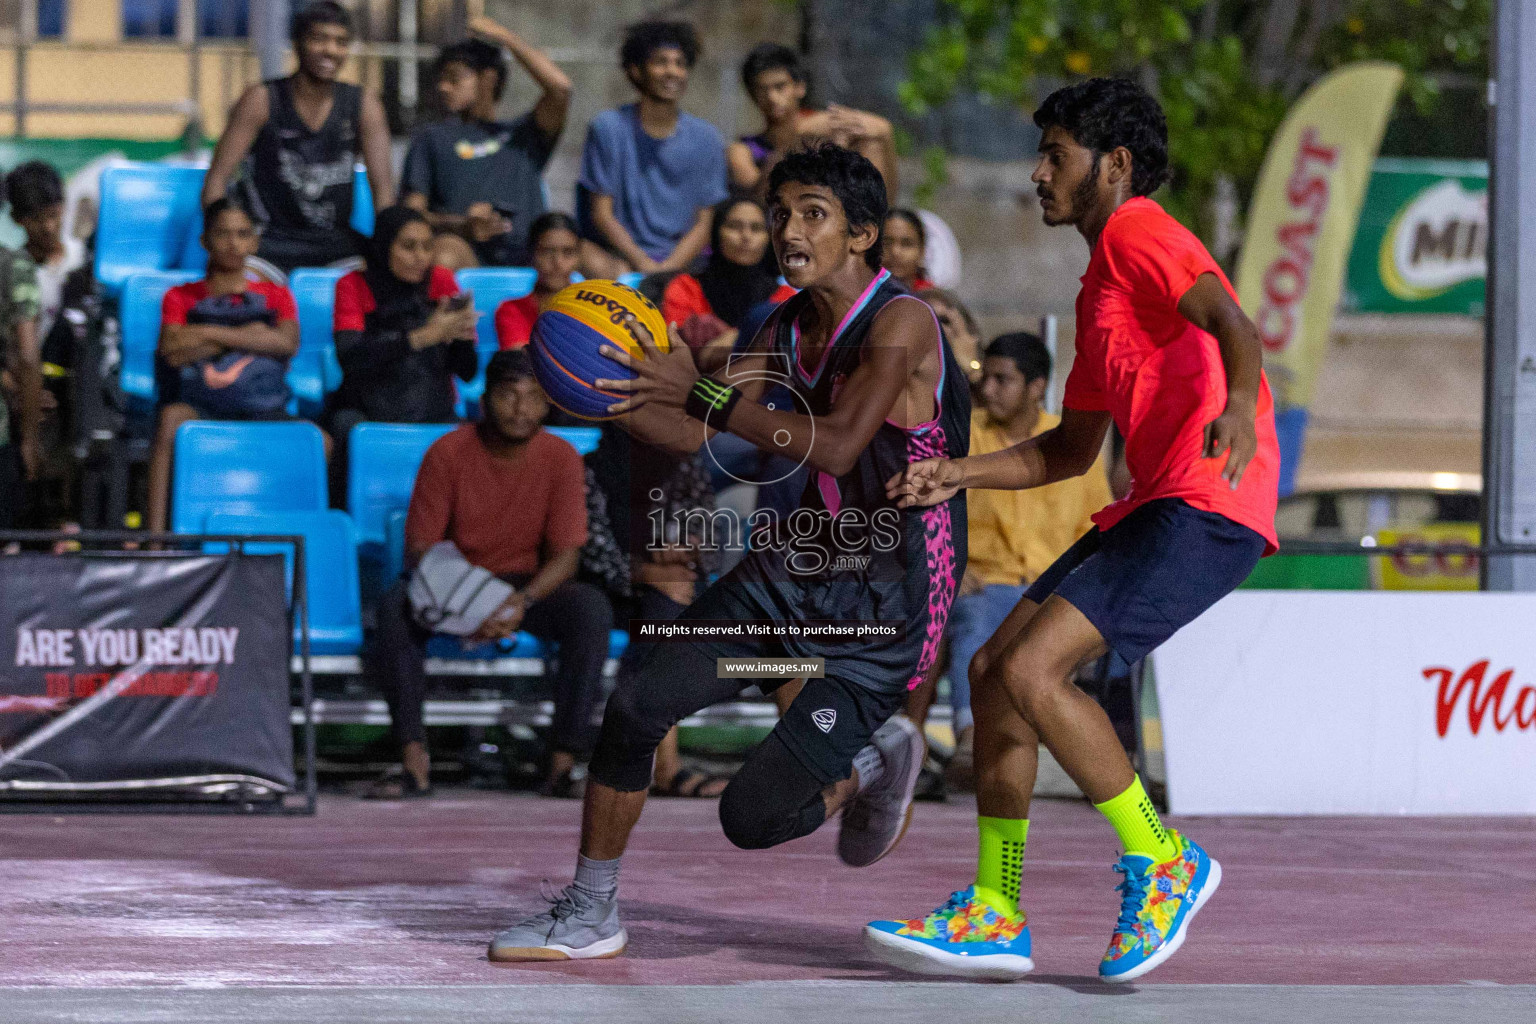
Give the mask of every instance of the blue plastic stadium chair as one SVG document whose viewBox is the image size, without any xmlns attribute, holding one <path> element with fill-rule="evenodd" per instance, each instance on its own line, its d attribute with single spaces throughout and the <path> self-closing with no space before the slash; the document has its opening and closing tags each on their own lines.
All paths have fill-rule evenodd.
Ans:
<svg viewBox="0 0 1536 1024">
<path fill-rule="evenodd" d="M 372 192 L 369 186 L 365 169 L 362 164 L 357 164 L 354 170 L 353 208 L 349 226 L 364 236 L 372 236 L 375 217 Z"/>
<path fill-rule="evenodd" d="M 317 417 L 323 408 L 326 392 L 326 366 L 323 352 L 301 350 L 291 358 L 286 376 L 298 412 L 307 417 Z"/>
<path fill-rule="evenodd" d="M 327 479 L 322 433 L 309 422 L 259 422 L 191 421 L 179 427 L 175 440 L 172 491 L 172 531 L 178 533 L 202 533 L 207 516 L 216 513 L 246 514 L 267 512 L 320 511 L 328 508 Z"/>
<path fill-rule="evenodd" d="M 601 437 L 601 429 L 597 427 L 546 427 L 547 432 L 565 440 L 575 448 L 578 454 L 584 456 L 592 452 L 598 447 Z"/>
<path fill-rule="evenodd" d="M 496 311 L 504 301 L 526 296 L 532 292 L 537 279 L 537 271 L 531 268 L 515 267 L 481 267 L 462 269 L 456 272 L 455 278 L 460 290 L 473 293 L 473 307 L 481 316 L 477 326 L 477 348 L 496 351 L 499 345 L 495 330 L 494 319 Z"/>
<path fill-rule="evenodd" d="M 129 277 L 137 271 L 176 268 L 189 221 L 197 219 L 204 170 L 189 166 L 147 163 L 107 168 L 100 181 L 101 200 L 96 247 L 96 276 L 110 296 L 118 296 Z"/>
<path fill-rule="evenodd" d="M 121 340 L 121 386 L 125 394 L 136 404 L 153 406 L 157 398 L 157 386 L 155 372 L 155 356 L 161 328 L 161 305 L 165 292 L 174 286 L 197 279 L 201 276 L 194 271 L 138 271 L 129 276 L 123 284 L 120 308 Z"/>
<path fill-rule="evenodd" d="M 470 404 L 478 404 L 483 398 L 486 366 L 499 347 L 494 323 L 496 311 L 503 301 L 528 295 L 532 292 L 538 273 L 531 268 L 483 267 L 462 269 L 455 273 L 460 290 L 473 292 L 473 307 L 479 315 L 476 344 L 478 363 L 476 376 L 469 382 L 455 381 L 458 391 L 457 415 L 464 417 Z"/>
<path fill-rule="evenodd" d="M 427 655 L 434 658 L 474 660 L 486 660 L 509 657 L 528 658 L 547 658 L 556 652 L 531 634 L 521 631 L 506 639 L 465 648 L 460 638 L 438 634 L 428 640 Z M 629 643 L 629 636 L 624 630 L 612 629 L 610 633 L 609 658 L 621 658 Z"/>
<path fill-rule="evenodd" d="M 456 424 L 405 424 L 363 423 L 353 428 L 348 441 L 348 474 L 347 507 L 355 522 L 360 544 L 381 544 L 385 542 L 388 516 L 392 510 L 407 508 L 418 469 L 428 448 L 439 438 L 455 428 Z"/>
<path fill-rule="evenodd" d="M 179 269 L 190 270 L 206 273 L 209 255 L 202 243 L 202 230 L 203 220 L 200 210 L 187 221 L 183 231 L 183 236 L 174 265 Z"/>
<path fill-rule="evenodd" d="M 300 353 L 312 353 L 320 366 L 322 397 L 340 387 L 341 371 L 334 344 L 334 312 L 336 284 L 346 271 L 329 268 L 299 268 L 290 275 L 288 286 L 295 299 L 300 329 Z"/>
<path fill-rule="evenodd" d="M 615 280 L 619 283 L 638 290 L 641 282 L 646 275 L 643 272 L 633 271 L 628 273 L 622 274 Z"/>
<path fill-rule="evenodd" d="M 363 637 L 355 532 L 349 516 L 338 510 L 326 509 L 317 511 L 240 514 L 216 513 L 207 516 L 206 531 L 212 534 L 247 535 L 298 535 L 304 537 L 305 577 L 309 622 L 309 647 L 311 654 L 336 655 L 354 654 L 361 650 Z M 279 542 L 263 542 L 244 545 L 242 550 L 254 554 L 282 553 L 285 557 L 286 577 L 291 599 L 293 568 L 293 545 Z M 294 629 L 294 653 L 300 652 L 300 624 L 296 615 Z"/>
<path fill-rule="evenodd" d="M 392 585 L 402 576 L 404 570 L 405 532 L 408 510 L 402 507 L 390 510 L 386 520 L 381 569 L 382 590 Z"/>
</svg>

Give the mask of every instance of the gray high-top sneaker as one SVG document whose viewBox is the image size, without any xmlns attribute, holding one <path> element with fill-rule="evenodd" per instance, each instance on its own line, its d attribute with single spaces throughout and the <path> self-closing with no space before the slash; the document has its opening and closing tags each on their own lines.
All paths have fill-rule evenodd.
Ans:
<svg viewBox="0 0 1536 1024">
<path fill-rule="evenodd" d="M 488 956 L 492 962 L 509 962 L 611 958 L 622 954 L 627 944 L 627 933 L 620 923 L 617 899 L 597 902 L 570 885 L 557 894 L 543 893 L 550 906 L 497 934 L 490 942 Z"/>
<path fill-rule="evenodd" d="M 917 726 L 903 715 L 896 715 L 874 732 L 870 742 L 881 753 L 884 769 L 876 781 L 849 802 L 843 813 L 838 844 L 838 855 L 845 864 L 856 867 L 871 865 L 890 852 L 902 837 L 910 820 L 913 794 L 926 757 L 926 741 Z"/>
</svg>

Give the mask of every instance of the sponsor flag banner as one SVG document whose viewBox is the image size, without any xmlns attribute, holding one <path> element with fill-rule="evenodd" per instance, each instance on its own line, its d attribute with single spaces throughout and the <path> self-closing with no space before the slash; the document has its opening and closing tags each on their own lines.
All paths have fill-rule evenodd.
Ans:
<svg viewBox="0 0 1536 1024">
<path fill-rule="evenodd" d="M 1353 312 L 1460 314 L 1480 317 L 1484 314 L 1488 217 L 1488 168 L 1486 162 L 1384 158 L 1375 162 L 1349 263 L 1343 307 Z"/>
<path fill-rule="evenodd" d="M 24 553 L 0 559 L 0 792 L 46 782 L 50 790 L 111 788 L 111 784 L 176 779 L 261 781 L 286 791 L 294 785 L 288 665 L 291 640 L 282 555 L 73 554 Z"/>
<path fill-rule="evenodd" d="M 1536 594 L 1282 591 L 1238 591 L 1219 602 L 1153 654 L 1171 811 L 1181 814 L 1319 814 L 1536 815 L 1536 649 L 1522 624 L 1536 621 Z"/>
<path fill-rule="evenodd" d="M 1337 70 L 1308 89 L 1291 109 L 1267 152 L 1255 192 L 1238 266 L 1237 287 L 1242 307 L 1257 324 L 1264 342 L 1266 367 L 1280 407 L 1307 407 L 1340 293 L 1365 189 L 1403 74 L 1395 65 L 1366 61 Z"/>
<path fill-rule="evenodd" d="M 1281 493 L 1291 493 L 1301 452 L 1306 415 L 1330 333 L 1368 179 L 1404 73 L 1386 62 L 1362 62 L 1342 67 L 1311 86 L 1292 107 L 1268 149 L 1254 193 L 1237 268 L 1236 286 L 1241 306 L 1259 328 L 1264 348 L 1265 365 L 1275 396 L 1282 457 Z"/>
</svg>

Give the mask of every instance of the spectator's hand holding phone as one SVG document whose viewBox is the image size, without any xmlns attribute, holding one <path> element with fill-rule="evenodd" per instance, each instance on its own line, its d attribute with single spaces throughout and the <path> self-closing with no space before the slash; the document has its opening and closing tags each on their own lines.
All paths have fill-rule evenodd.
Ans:
<svg viewBox="0 0 1536 1024">
<path fill-rule="evenodd" d="M 476 336 L 476 324 L 479 314 L 472 308 L 472 296 L 469 292 L 453 296 L 446 296 L 440 299 L 436 308 L 424 326 L 410 333 L 412 347 L 419 350 L 457 340 L 474 340 Z"/>
</svg>

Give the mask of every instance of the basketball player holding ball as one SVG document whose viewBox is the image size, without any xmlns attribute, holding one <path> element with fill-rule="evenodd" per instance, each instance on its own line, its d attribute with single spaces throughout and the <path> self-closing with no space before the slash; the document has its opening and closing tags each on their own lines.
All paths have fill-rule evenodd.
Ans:
<svg viewBox="0 0 1536 1024">
<path fill-rule="evenodd" d="M 888 203 L 881 175 L 864 156 L 827 144 L 789 154 L 773 168 L 768 196 L 773 244 L 784 276 L 799 292 L 776 309 L 746 353 L 712 377 L 700 377 L 687 346 L 674 336 L 667 352 L 633 317 L 626 322 L 644 358 L 605 346 L 604 355 L 634 372 L 633 379 L 596 379 L 595 388 L 627 395 L 609 409 L 635 438 L 676 452 L 694 451 L 718 431 L 728 431 L 769 452 L 803 460 L 811 471 L 800 509 L 772 536 L 753 534 L 753 551 L 683 612 L 677 623 L 724 620 L 773 626 L 784 639 L 731 638 L 657 643 L 645 665 L 612 694 L 590 768 L 575 879 L 543 910 L 495 936 L 488 951 L 494 962 L 617 957 L 628 943 L 617 901 L 619 862 L 646 800 L 656 746 L 675 722 L 757 684 L 769 690 L 778 680 L 721 678 L 716 658 L 823 658 L 824 677 L 811 678 L 770 735 L 752 751 L 721 797 L 719 811 L 725 835 L 742 849 L 768 848 L 811 833 L 842 810 L 839 856 L 852 867 L 871 864 L 889 852 L 903 834 L 924 752 L 924 739 L 906 718 L 892 717 L 932 664 L 965 559 L 963 494 L 925 508 L 897 509 L 885 483 L 920 458 L 962 458 L 968 451 L 970 405 L 966 379 L 949 353 L 930 307 L 908 294 L 879 264 L 879 239 Z M 891 624 L 889 634 L 854 640 L 803 635 L 807 625 L 828 620 Z M 795 408 L 771 408 L 758 401 L 772 385 L 788 381 Z"/>
</svg>

